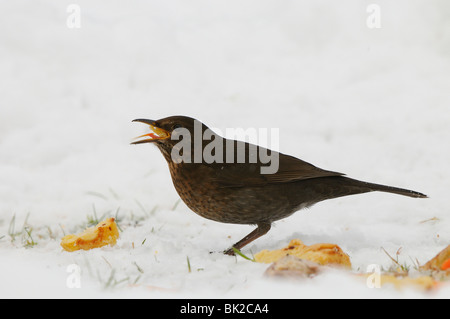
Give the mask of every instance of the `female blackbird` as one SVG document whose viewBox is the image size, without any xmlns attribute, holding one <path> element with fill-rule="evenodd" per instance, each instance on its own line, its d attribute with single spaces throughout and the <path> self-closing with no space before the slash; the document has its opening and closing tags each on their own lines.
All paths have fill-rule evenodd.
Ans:
<svg viewBox="0 0 450 319">
<path fill-rule="evenodd" d="M 190 209 L 202 217 L 225 223 L 258 225 L 256 229 L 223 253 L 231 255 L 235 254 L 233 248 L 240 249 L 269 231 L 273 222 L 287 217 L 299 210 L 311 206 L 320 201 L 350 195 L 376 191 L 392 193 L 418 198 L 427 198 L 424 194 L 410 190 L 360 181 L 346 177 L 341 173 L 321 169 L 297 158 L 260 147 L 249 143 L 226 139 L 213 132 L 204 124 L 192 118 L 181 116 L 173 116 L 158 120 L 138 119 L 133 121 L 149 124 L 152 133 L 139 136 L 148 138 L 136 141 L 131 144 L 153 143 L 159 148 L 168 163 L 173 183 L 180 197 Z"/>
</svg>

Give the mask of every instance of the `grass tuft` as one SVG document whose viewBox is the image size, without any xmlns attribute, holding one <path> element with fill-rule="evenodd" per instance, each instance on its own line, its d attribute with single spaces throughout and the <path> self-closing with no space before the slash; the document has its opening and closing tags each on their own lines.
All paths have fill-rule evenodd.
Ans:
<svg viewBox="0 0 450 319">
<path fill-rule="evenodd" d="M 191 266 L 190 261 L 188 256 L 186 256 L 187 264 L 188 268 L 188 272 L 191 273 Z"/>
</svg>

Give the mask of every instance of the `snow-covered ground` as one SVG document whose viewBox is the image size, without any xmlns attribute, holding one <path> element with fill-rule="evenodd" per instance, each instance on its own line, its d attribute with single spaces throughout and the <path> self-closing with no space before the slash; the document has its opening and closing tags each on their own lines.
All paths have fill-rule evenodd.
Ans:
<svg viewBox="0 0 450 319">
<path fill-rule="evenodd" d="M 272 298 L 331 297 L 450 297 L 449 284 L 431 294 L 411 289 L 398 291 L 391 287 L 372 289 L 351 274 L 335 271 L 304 282 L 279 282 L 262 276 L 267 266 L 213 252 L 225 249 L 251 231 L 252 227 L 221 224 L 200 218 L 179 202 L 162 155 L 151 145 L 129 146 L 131 139 L 147 131 L 145 126 L 130 122 L 136 118 L 158 118 L 178 114 L 193 116 L 215 128 L 280 128 L 280 150 L 327 169 L 343 172 L 354 178 L 413 189 L 430 195 L 426 200 L 376 193 L 327 201 L 278 222 L 268 234 L 243 249 L 244 254 L 282 247 L 295 237 L 309 243 L 334 242 L 350 255 L 354 272 L 363 273 L 371 263 L 387 268 L 393 264 L 382 248 L 413 269 L 417 260 L 423 264 L 450 243 L 450 213 L 448 208 L 450 139 L 450 4 L 446 0 L 397 1 L 325 0 L 294 1 L 252 0 L 132 1 L 0 0 L 0 297 L 220 297 L 268 297 Z M 62 235 L 81 231 L 91 219 L 116 215 L 122 230 L 117 246 L 71 253 L 63 252 L 59 244 Z M 380 10 L 380 28 L 368 28 L 366 21 L 373 12 L 366 10 L 374 2 Z M 73 5 L 80 7 L 80 28 L 73 28 Z M 70 288 L 78 269 L 81 288 Z"/>
</svg>

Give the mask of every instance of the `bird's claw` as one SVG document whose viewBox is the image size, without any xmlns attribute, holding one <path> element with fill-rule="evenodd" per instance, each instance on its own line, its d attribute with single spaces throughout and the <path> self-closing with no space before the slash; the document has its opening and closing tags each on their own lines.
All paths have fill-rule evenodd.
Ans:
<svg viewBox="0 0 450 319">
<path fill-rule="evenodd" d="M 233 256 L 235 256 L 235 252 L 233 248 L 233 247 L 230 248 L 222 252 L 226 255 Z"/>
</svg>

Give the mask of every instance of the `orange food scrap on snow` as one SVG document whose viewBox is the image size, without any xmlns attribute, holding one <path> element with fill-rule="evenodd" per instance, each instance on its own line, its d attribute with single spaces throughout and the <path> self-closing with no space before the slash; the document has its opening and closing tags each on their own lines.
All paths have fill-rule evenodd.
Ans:
<svg viewBox="0 0 450 319">
<path fill-rule="evenodd" d="M 450 245 L 449 245 L 432 259 L 425 264 L 425 265 L 420 268 L 423 270 L 432 270 L 436 271 L 441 270 L 446 270 L 450 268 Z"/>
<path fill-rule="evenodd" d="M 444 270 L 449 270 L 450 268 L 450 258 L 448 259 L 442 264 L 441 269 Z"/>
<path fill-rule="evenodd" d="M 101 222 L 94 227 L 87 228 L 85 231 L 79 234 L 74 234 L 68 235 L 62 238 L 61 242 L 61 246 L 67 251 L 71 252 L 82 249 L 83 250 L 87 250 L 104 246 L 109 245 L 114 246 L 118 238 L 119 234 L 118 228 L 114 218 L 110 218 L 106 220 Z"/>
<path fill-rule="evenodd" d="M 339 265 L 347 268 L 351 268 L 351 264 L 349 256 L 338 246 L 334 244 L 323 243 L 321 244 L 316 244 L 309 246 L 304 245 L 299 239 L 292 239 L 287 247 L 280 249 L 271 251 L 267 250 L 263 250 L 255 255 L 255 259 L 257 262 L 268 263 L 274 262 L 288 255 L 311 261 L 321 265 Z"/>
</svg>

